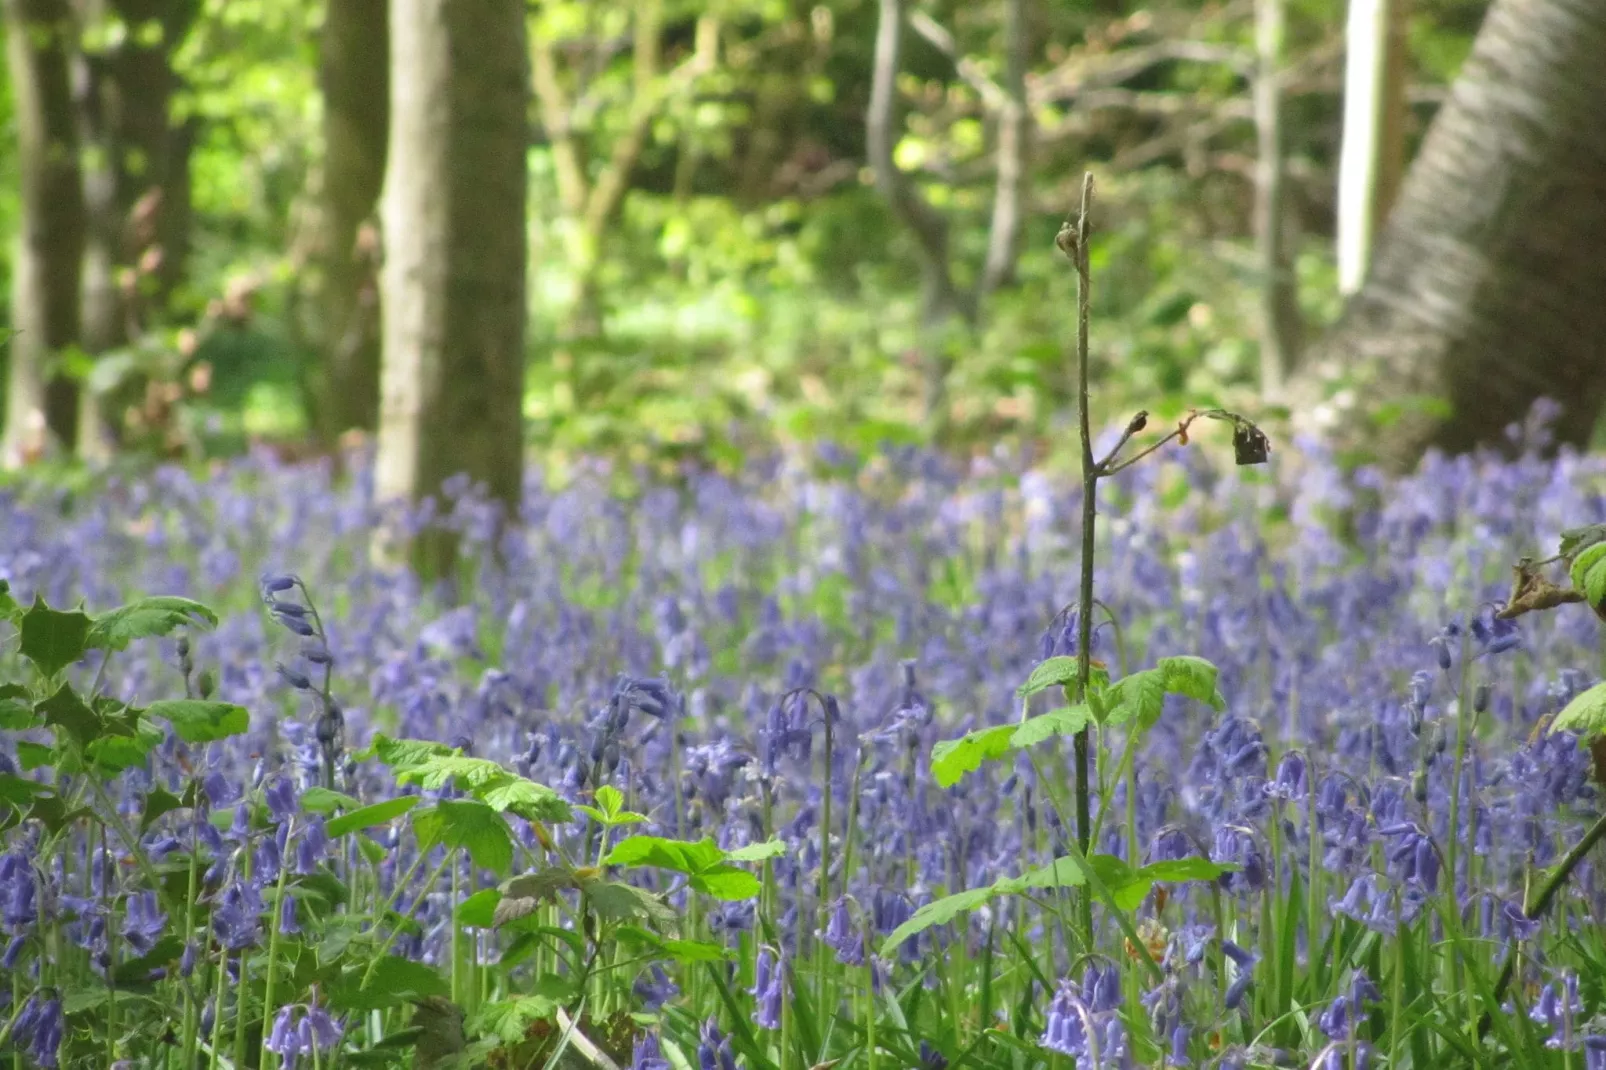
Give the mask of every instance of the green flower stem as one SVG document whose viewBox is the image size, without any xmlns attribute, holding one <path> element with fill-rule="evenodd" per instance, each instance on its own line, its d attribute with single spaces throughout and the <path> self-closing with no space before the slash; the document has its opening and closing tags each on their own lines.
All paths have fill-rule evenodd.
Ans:
<svg viewBox="0 0 1606 1070">
<path fill-rule="evenodd" d="M 288 880 L 289 866 L 281 859 L 280 871 L 270 907 L 269 920 L 270 928 L 267 971 L 265 982 L 263 1010 L 264 1025 L 259 1056 L 259 1064 L 269 1070 L 278 1064 L 278 1056 L 267 1049 L 270 1022 L 277 1008 L 274 1004 L 278 962 L 278 950 L 280 931 L 279 920 Z M 286 836 L 287 844 L 293 834 L 294 818 L 292 814 Z"/>
</svg>

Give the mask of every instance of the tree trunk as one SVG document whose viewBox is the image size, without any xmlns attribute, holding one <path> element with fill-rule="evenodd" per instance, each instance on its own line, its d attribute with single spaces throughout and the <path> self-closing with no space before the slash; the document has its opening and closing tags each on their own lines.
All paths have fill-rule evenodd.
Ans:
<svg viewBox="0 0 1606 1070">
<path fill-rule="evenodd" d="M 77 55 L 75 84 L 80 136 L 85 148 L 84 195 L 87 223 L 82 312 L 85 349 L 95 356 L 123 345 L 164 313 L 172 293 L 182 280 L 187 257 L 190 214 L 189 157 L 194 135 L 193 120 L 174 126 L 170 107 L 178 85 L 171 59 L 193 23 L 197 7 L 188 0 L 76 0 L 80 19 L 87 27 L 114 21 L 142 31 L 116 35 L 104 49 L 85 48 Z M 101 413 L 99 396 L 85 389 L 80 411 L 78 452 L 87 459 L 104 460 L 115 446 L 115 433 Z"/>
<path fill-rule="evenodd" d="M 1375 241 L 1398 195 L 1404 164 L 1405 62 L 1404 0 L 1350 0 L 1347 29 L 1343 135 L 1338 194 L 1337 249 L 1340 291 L 1347 296 L 1359 290 L 1371 262 Z"/>
<path fill-rule="evenodd" d="M 371 431 L 378 426 L 380 387 L 380 314 L 376 209 L 384 181 L 389 117 L 388 0 L 328 0 L 322 38 L 321 71 L 324 102 L 322 200 L 322 346 L 326 370 L 317 403 L 320 431 L 330 443 L 351 428 Z"/>
<path fill-rule="evenodd" d="M 524 6 L 520 0 L 390 0 L 391 105 L 388 161 L 382 203 L 384 241 L 382 320 L 383 361 L 376 496 L 416 501 L 440 492 L 445 479 L 464 473 L 510 509 L 518 506 L 522 473 L 521 413 L 526 311 L 527 85 Z M 416 540 L 411 557 L 424 576 L 445 577 L 451 568 L 455 546 L 438 530 Z"/>
<path fill-rule="evenodd" d="M 1301 324 L 1288 230 L 1288 215 L 1285 204 L 1286 153 L 1282 107 L 1281 73 L 1285 22 L 1284 0 L 1257 0 L 1255 11 L 1257 67 L 1253 89 L 1257 147 L 1253 217 L 1257 259 L 1261 277 L 1259 292 L 1261 311 L 1261 391 L 1267 399 L 1280 396 L 1298 358 Z"/>
<path fill-rule="evenodd" d="M 1498 437 L 1542 396 L 1563 403 L 1556 431 L 1562 441 L 1586 441 L 1606 394 L 1606 194 L 1606 83 L 1606 7 L 1588 0 L 1496 0 L 1448 101 L 1435 119 L 1380 241 L 1375 266 L 1310 365 L 1299 403 L 1338 427 L 1341 438 L 1367 444 L 1395 462 L 1410 463 L 1430 444 L 1460 451 Z"/>
<path fill-rule="evenodd" d="M 14 468 L 40 456 L 53 439 L 70 449 L 76 434 L 77 390 L 68 379 L 50 375 L 47 364 L 60 350 L 77 342 L 79 329 L 79 287 L 85 228 L 76 131 L 69 77 L 69 58 L 73 27 L 67 0 L 5 0 L 7 54 L 19 140 L 20 232 L 13 272 L 12 325 L 3 452 L 3 465 Z"/>
</svg>

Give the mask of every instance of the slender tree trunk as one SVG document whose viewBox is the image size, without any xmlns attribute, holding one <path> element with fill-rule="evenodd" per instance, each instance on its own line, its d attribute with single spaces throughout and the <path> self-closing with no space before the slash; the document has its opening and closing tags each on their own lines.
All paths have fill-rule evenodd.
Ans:
<svg viewBox="0 0 1606 1070">
<path fill-rule="evenodd" d="M 1372 260 L 1374 243 L 1397 196 L 1404 168 L 1405 66 L 1404 0 L 1350 0 L 1347 29 L 1343 135 L 1338 194 L 1337 248 L 1340 291 L 1347 295 L 1359 290 Z"/>
<path fill-rule="evenodd" d="M 383 365 L 376 493 L 379 498 L 417 500 L 440 493 L 444 480 L 461 473 L 486 486 L 493 497 L 512 509 L 519 502 L 522 471 L 521 415 L 526 311 L 527 89 L 524 6 L 521 0 L 390 0 L 391 105 L 388 164 L 381 207 L 385 246 L 382 280 Z M 416 541 L 413 561 L 427 576 L 446 576 L 453 562 L 453 542 L 439 531 Z"/>
<path fill-rule="evenodd" d="M 330 443 L 348 429 L 374 430 L 378 425 L 380 385 L 380 328 L 377 208 L 384 180 L 389 118 L 388 0 L 328 0 L 321 44 L 321 78 L 324 99 L 322 201 L 322 338 L 325 373 L 316 403 L 321 433 Z"/>
<path fill-rule="evenodd" d="M 49 374 L 47 363 L 64 348 L 78 342 L 80 285 L 85 228 L 75 118 L 69 80 L 69 60 L 74 29 L 67 0 L 4 0 L 8 61 L 19 138 L 20 200 L 20 234 L 13 271 L 12 323 L 4 437 L 1 461 L 13 468 L 39 456 L 53 440 L 70 448 L 76 436 L 77 392 L 70 380 Z"/>
<path fill-rule="evenodd" d="M 1285 20 L 1284 0 L 1256 0 L 1256 36 L 1257 68 L 1254 87 L 1254 105 L 1257 139 L 1255 178 L 1254 226 L 1257 256 L 1262 277 L 1260 289 L 1261 321 L 1261 386 L 1263 395 L 1273 399 L 1281 394 L 1298 358 L 1301 326 L 1284 199 L 1286 169 L 1281 87 L 1280 83 Z"/>
<path fill-rule="evenodd" d="M 1542 396 L 1563 403 L 1556 431 L 1563 442 L 1585 442 L 1606 399 L 1606 257 L 1606 124 L 1606 8 L 1592 0 L 1495 0 L 1464 69 L 1430 129 L 1380 241 L 1374 269 L 1312 359 L 1297 401 L 1334 428 L 1345 442 L 1363 445 L 1405 465 L 1431 444 L 1458 451 L 1498 438 Z"/>
<path fill-rule="evenodd" d="M 996 186 L 986 259 L 977 289 L 976 303 L 979 311 L 993 291 L 1012 280 L 1019 257 L 1024 220 L 1028 209 L 1030 114 L 1026 85 L 1027 47 L 1024 0 L 1004 0 L 1002 40 L 1005 54 L 1004 101 L 997 117 Z"/>
</svg>

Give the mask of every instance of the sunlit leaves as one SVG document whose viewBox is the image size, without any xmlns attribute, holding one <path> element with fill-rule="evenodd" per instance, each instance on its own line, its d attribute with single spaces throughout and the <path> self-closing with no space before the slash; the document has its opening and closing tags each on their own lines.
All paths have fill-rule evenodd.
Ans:
<svg viewBox="0 0 1606 1070">
<path fill-rule="evenodd" d="M 354 831 L 388 823 L 412 810 L 421 801 L 419 796 L 399 796 L 356 809 L 330 820 L 326 826 L 326 832 L 333 839 Z"/>
<path fill-rule="evenodd" d="M 220 740 L 244 733 L 249 729 L 249 716 L 244 707 L 219 701 L 185 699 L 156 702 L 145 709 L 145 715 L 169 721 L 180 738 L 188 743 L 202 743 Z"/>
<path fill-rule="evenodd" d="M 1572 586 L 1585 596 L 1591 606 L 1597 606 L 1606 600 L 1606 542 L 1597 542 L 1582 550 L 1572 561 L 1569 571 Z"/>
<path fill-rule="evenodd" d="M 202 604 L 181 597 L 159 596 L 138 599 L 94 618 L 86 640 L 87 647 L 123 651 L 134 639 L 164 636 L 183 626 L 216 626 L 218 619 L 214 612 Z"/>
<path fill-rule="evenodd" d="M 474 800 L 443 800 L 430 809 L 417 812 L 413 819 L 413 826 L 422 847 L 426 849 L 438 844 L 451 848 L 466 850 L 476 865 L 500 874 L 506 873 L 512 864 L 513 842 L 507 824 L 500 814 L 484 803 Z"/>
<path fill-rule="evenodd" d="M 1087 705 L 1079 704 L 1071 707 L 1062 707 L 1015 724 L 1004 724 L 974 731 L 956 740 L 940 742 L 933 747 L 931 762 L 932 773 L 939 786 L 949 788 L 986 761 L 1000 759 L 1018 750 L 1033 746 L 1051 738 L 1074 734 L 1092 722 L 1092 713 Z"/>
<path fill-rule="evenodd" d="M 416 784 L 426 790 L 437 790 L 452 785 L 466 791 L 498 813 L 511 812 L 532 821 L 557 822 L 569 820 L 572 816 L 570 805 L 550 788 L 519 776 L 495 762 L 466 756 L 442 745 L 413 740 L 394 740 L 378 737 L 372 748 L 384 762 L 395 769 L 398 784 Z"/>
<path fill-rule="evenodd" d="M 691 887 L 719 899 L 736 900 L 751 898 L 759 893 L 761 884 L 755 875 L 732 864 L 729 856 L 710 838 L 693 842 L 646 836 L 637 836 L 621 841 L 604 860 L 605 864 L 629 867 L 650 866 L 685 874 Z"/>
<path fill-rule="evenodd" d="M 1587 741 L 1592 737 L 1606 733 L 1606 682 L 1588 689 L 1575 696 L 1554 719 L 1549 727 L 1551 731 L 1569 731 L 1579 736 L 1581 741 Z"/>
</svg>

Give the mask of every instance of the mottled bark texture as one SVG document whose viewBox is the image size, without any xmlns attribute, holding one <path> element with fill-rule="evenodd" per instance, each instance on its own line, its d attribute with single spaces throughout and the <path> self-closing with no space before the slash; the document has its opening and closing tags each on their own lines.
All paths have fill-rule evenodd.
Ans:
<svg viewBox="0 0 1606 1070">
<path fill-rule="evenodd" d="M 1543 396 L 1562 402 L 1557 434 L 1562 441 L 1583 442 L 1593 428 L 1606 392 L 1606 134 L 1606 7 L 1591 0 L 1495 0 L 1469 59 L 1419 153 L 1382 237 L 1368 279 L 1313 357 L 1294 397 L 1296 409 L 1321 414 L 1343 444 L 1364 447 L 1397 464 L 1410 464 L 1430 445 L 1458 452 L 1496 438 Z"/>
<path fill-rule="evenodd" d="M 378 224 L 377 211 L 385 174 L 389 117 L 388 0 L 328 0 L 321 42 L 321 83 L 324 102 L 321 234 L 319 238 L 321 333 L 324 373 L 314 399 L 320 434 L 330 443 L 347 430 L 373 431 L 378 425 L 380 389 L 380 316 Z"/>
<path fill-rule="evenodd" d="M 77 343 L 80 325 L 79 290 L 85 231 L 77 133 L 68 71 L 74 30 L 67 0 L 4 0 L 8 62 L 17 127 L 20 182 L 20 229 L 13 268 L 12 316 L 3 446 L 0 459 L 10 469 L 38 458 L 53 443 L 70 450 L 76 437 L 77 391 L 73 383 L 50 370 L 52 361 L 63 348 Z"/>
<path fill-rule="evenodd" d="M 527 72 L 524 5 L 518 0 L 392 0 L 390 152 L 382 203 L 384 245 L 382 318 L 383 358 L 376 492 L 379 499 L 420 499 L 440 493 L 444 480 L 464 473 L 511 509 L 519 502 L 522 468 L 521 410 L 526 312 Z M 445 576 L 452 565 L 452 541 L 437 532 L 415 541 L 412 560 L 426 576 Z"/>
</svg>

